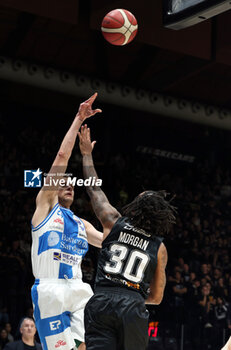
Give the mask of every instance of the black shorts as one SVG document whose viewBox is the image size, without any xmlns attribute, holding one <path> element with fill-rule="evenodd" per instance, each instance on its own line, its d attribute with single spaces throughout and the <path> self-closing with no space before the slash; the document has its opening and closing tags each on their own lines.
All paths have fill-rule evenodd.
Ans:
<svg viewBox="0 0 231 350">
<path fill-rule="evenodd" d="M 125 288 L 110 287 L 97 289 L 93 297 L 90 299 L 85 308 L 85 340 L 87 350 L 145 350 L 148 344 L 148 325 L 149 313 L 146 308 L 143 297 L 137 292 L 128 290 Z"/>
</svg>

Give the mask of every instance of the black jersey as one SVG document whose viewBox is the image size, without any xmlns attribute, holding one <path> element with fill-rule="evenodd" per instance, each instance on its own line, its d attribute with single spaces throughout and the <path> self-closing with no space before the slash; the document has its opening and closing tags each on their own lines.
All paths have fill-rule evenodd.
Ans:
<svg viewBox="0 0 231 350">
<path fill-rule="evenodd" d="M 139 292 L 145 299 L 148 295 L 149 286 L 154 274 L 156 267 L 158 250 L 163 238 L 155 236 L 154 237 L 142 230 L 131 225 L 128 218 L 122 217 L 117 220 L 109 234 L 103 242 L 101 252 L 99 257 L 97 273 L 95 283 L 95 288 L 100 287 L 121 286 Z"/>
</svg>

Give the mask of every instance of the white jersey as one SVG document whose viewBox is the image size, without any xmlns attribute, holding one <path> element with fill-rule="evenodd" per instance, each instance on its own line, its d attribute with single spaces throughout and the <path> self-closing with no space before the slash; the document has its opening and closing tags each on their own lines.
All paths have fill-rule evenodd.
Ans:
<svg viewBox="0 0 231 350">
<path fill-rule="evenodd" d="M 57 203 L 49 214 L 38 226 L 34 227 L 32 225 L 32 266 L 34 277 L 37 279 L 47 278 L 52 279 L 61 279 L 82 278 L 81 265 L 82 258 L 88 250 L 87 234 L 83 222 L 69 209 L 63 208 Z"/>
</svg>

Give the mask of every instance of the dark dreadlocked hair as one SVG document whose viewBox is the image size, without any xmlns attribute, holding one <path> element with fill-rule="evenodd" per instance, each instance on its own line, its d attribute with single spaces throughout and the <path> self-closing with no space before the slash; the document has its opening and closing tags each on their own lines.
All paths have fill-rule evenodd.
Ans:
<svg viewBox="0 0 231 350">
<path fill-rule="evenodd" d="M 176 221 L 175 215 L 176 213 L 176 208 L 170 204 L 171 200 L 166 200 L 167 192 L 165 191 L 145 191 L 137 196 L 132 202 L 125 206 L 122 210 L 123 215 L 129 218 L 132 225 L 143 230 L 152 235 L 162 236 L 166 233 L 168 233 L 171 227 Z"/>
</svg>

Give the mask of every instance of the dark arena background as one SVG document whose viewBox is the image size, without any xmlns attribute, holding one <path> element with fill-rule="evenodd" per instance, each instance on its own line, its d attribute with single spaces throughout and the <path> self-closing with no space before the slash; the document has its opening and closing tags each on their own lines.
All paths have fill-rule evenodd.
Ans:
<svg viewBox="0 0 231 350">
<path fill-rule="evenodd" d="M 178 209 L 177 223 L 165 240 L 169 258 L 167 268 L 167 284 L 163 301 L 159 306 L 148 306 L 150 314 L 149 334 L 150 338 L 148 349 L 163 350 L 219 350 L 229 337 L 231 328 L 231 175 L 230 171 L 231 143 L 231 14 L 229 10 L 190 27 L 179 30 L 163 27 L 162 0 L 143 1 L 135 0 L 68 0 L 42 0 L 38 1 L 16 0 L 0 0 L 0 223 L 1 232 L 0 239 L 0 350 L 5 346 L 4 330 L 6 323 L 10 323 L 14 339 L 19 339 L 19 321 L 26 315 L 33 315 L 30 289 L 34 281 L 31 269 L 31 230 L 30 223 L 35 207 L 35 200 L 38 189 L 24 187 L 24 170 L 40 168 L 44 173 L 49 170 L 63 137 L 78 110 L 79 104 L 97 91 L 98 95 L 93 108 L 101 108 L 104 112 L 88 120 L 93 140 L 98 140 L 93 154 L 98 175 L 103 179 L 103 189 L 114 206 L 119 209 L 144 189 L 167 190 L 174 199 L 174 204 Z M 125 8 L 136 16 L 139 25 L 137 37 L 127 46 L 114 46 L 105 41 L 100 30 L 102 20 L 106 13 L 117 8 Z M 85 189 L 79 186 L 75 192 L 74 211 L 100 229 L 100 225 L 94 215 Z M 94 278 L 97 265 L 98 250 L 91 247 L 82 264 L 84 280 L 94 286 Z M 74 149 L 68 170 L 79 178 L 83 177 L 80 152 L 78 144 Z"/>
</svg>

